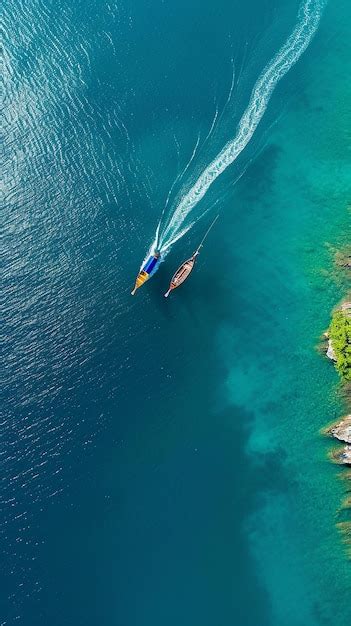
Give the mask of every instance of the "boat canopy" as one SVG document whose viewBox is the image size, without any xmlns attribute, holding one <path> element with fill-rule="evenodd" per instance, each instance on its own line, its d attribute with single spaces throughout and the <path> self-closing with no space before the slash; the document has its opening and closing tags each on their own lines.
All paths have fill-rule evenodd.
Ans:
<svg viewBox="0 0 351 626">
<path fill-rule="evenodd" d="M 154 256 L 153 254 L 147 261 L 142 270 L 149 274 L 150 274 L 157 264 L 159 260 L 159 256 Z"/>
</svg>

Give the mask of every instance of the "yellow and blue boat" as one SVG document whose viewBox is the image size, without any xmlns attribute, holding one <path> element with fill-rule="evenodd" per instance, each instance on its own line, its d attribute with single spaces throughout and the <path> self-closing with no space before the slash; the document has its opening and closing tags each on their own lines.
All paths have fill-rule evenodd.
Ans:
<svg viewBox="0 0 351 626">
<path fill-rule="evenodd" d="M 161 253 L 157 250 L 148 257 L 141 269 L 136 279 L 133 291 L 132 290 L 131 295 L 134 295 L 137 289 L 141 287 L 157 270 L 161 261 Z"/>
</svg>

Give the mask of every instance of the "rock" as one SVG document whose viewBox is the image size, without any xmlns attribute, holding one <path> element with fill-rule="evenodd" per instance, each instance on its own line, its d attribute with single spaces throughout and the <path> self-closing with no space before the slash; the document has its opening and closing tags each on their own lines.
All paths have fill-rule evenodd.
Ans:
<svg viewBox="0 0 351 626">
<path fill-rule="evenodd" d="M 331 456 L 334 461 L 335 462 L 339 464 L 351 466 L 351 448 L 350 444 L 332 451 Z"/>
<path fill-rule="evenodd" d="M 351 465 L 351 446 L 345 446 L 341 455 L 340 456 L 341 461 L 342 463 L 347 465 Z"/>
<path fill-rule="evenodd" d="M 348 444 L 351 444 L 351 415 L 346 415 L 341 421 L 334 425 L 329 428 L 327 432 L 338 440 L 343 441 Z"/>
<path fill-rule="evenodd" d="M 339 251 L 336 252 L 335 257 L 335 261 L 338 266 L 347 269 L 351 269 L 351 252 L 349 247 L 346 248 L 346 249 Z"/>
<path fill-rule="evenodd" d="M 335 362 L 336 362 L 337 359 L 336 356 L 334 349 L 332 345 L 331 339 L 328 339 L 328 346 L 326 354 L 328 358 Z"/>
</svg>

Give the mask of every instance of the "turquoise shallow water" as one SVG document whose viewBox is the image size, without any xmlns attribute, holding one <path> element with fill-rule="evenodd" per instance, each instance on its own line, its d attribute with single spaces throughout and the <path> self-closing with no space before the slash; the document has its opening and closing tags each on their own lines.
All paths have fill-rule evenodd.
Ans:
<svg viewBox="0 0 351 626">
<path fill-rule="evenodd" d="M 189 184 L 231 136 L 259 73 L 290 32 L 296 18 L 297 2 L 224 2 L 217 6 L 196 2 L 52 2 L 7 0 L 4 13 L 5 34 L 5 321 L 4 418 L 2 423 L 1 624 L 76 626 L 196 625 L 281 626 L 348 625 L 351 571 L 335 524 L 343 490 L 338 470 L 326 460 L 329 444 L 319 436 L 319 428 L 342 413 L 335 371 L 313 349 L 328 322 L 330 310 L 342 295 L 342 287 L 331 279 L 332 257 L 330 246 L 341 246 L 347 240 L 347 203 L 349 199 L 349 124 L 350 7 L 345 0 L 330 1 L 310 48 L 279 85 L 250 145 L 234 166 L 226 171 L 203 202 L 209 206 L 220 197 L 221 220 L 212 232 L 190 282 L 166 302 L 161 296 L 171 273 L 202 237 L 205 219 L 173 248 L 157 275 L 133 300 L 129 294 L 136 270 L 151 240 L 170 186 L 189 159 L 199 135 L 208 133 L 216 108 L 222 112 L 230 90 L 233 62 L 241 78 L 216 130 L 189 170 Z M 233 188 L 232 183 L 247 165 L 247 171 Z"/>
</svg>

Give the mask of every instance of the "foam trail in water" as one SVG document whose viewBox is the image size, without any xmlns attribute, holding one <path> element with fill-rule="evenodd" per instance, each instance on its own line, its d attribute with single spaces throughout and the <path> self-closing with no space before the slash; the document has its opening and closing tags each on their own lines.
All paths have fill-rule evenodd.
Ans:
<svg viewBox="0 0 351 626">
<path fill-rule="evenodd" d="M 211 185 L 228 166 L 232 164 L 248 143 L 253 135 L 266 109 L 272 93 L 280 80 L 298 60 L 309 44 L 317 29 L 324 4 L 324 0 L 305 0 L 299 10 L 297 25 L 285 43 L 276 55 L 266 67 L 255 84 L 247 107 L 238 125 L 236 136 L 228 143 L 214 160 L 209 164 L 189 191 L 181 200 L 176 208 L 174 213 L 161 235 L 159 244 L 161 249 L 168 249 L 179 237 L 180 231 L 183 231 L 182 225 L 192 210 L 204 196 Z M 158 225 L 157 240 L 159 236 L 160 225 Z M 191 224 L 185 231 L 190 229 Z"/>
</svg>

